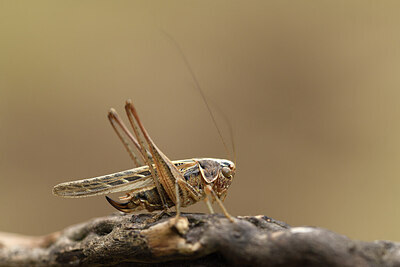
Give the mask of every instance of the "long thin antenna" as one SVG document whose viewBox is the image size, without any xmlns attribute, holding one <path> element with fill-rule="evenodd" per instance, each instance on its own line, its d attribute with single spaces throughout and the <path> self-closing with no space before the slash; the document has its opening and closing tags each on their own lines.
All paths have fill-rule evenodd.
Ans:
<svg viewBox="0 0 400 267">
<path fill-rule="evenodd" d="M 188 70 L 195 84 L 195 88 L 199 91 L 206 106 L 209 112 L 213 122 L 217 130 L 221 140 L 229 157 L 230 153 L 219 128 L 215 118 L 208 103 L 206 99 L 206 97 L 201 87 L 193 70 L 188 60 L 179 44 L 176 41 L 170 34 L 162 30 L 161 30 L 167 37 L 176 47 Z"/>
<path fill-rule="evenodd" d="M 236 150 L 234 138 L 232 125 L 231 124 L 225 112 L 223 112 L 217 104 L 211 99 L 207 100 L 210 101 L 218 112 L 220 113 L 228 126 L 231 142 L 233 155 L 233 159 L 235 166 L 237 162 Z"/>
</svg>

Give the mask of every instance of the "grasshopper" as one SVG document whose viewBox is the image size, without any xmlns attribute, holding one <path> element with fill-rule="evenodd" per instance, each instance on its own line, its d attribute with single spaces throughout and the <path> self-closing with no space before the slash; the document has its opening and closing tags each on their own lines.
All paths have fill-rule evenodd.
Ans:
<svg viewBox="0 0 400 267">
<path fill-rule="evenodd" d="M 155 144 L 144 127 L 132 102 L 128 100 L 125 106 L 126 113 L 133 130 L 133 135 L 120 118 L 114 109 L 109 110 L 108 118 L 113 128 L 125 147 L 136 166 L 136 168 L 102 176 L 57 184 L 53 189 L 53 194 L 64 198 L 79 198 L 124 191 L 129 191 L 126 195 L 119 197 L 121 202 L 113 200 L 106 196 L 107 201 L 117 210 L 127 213 L 143 210 L 151 212 L 158 210 L 165 212 L 170 208 L 175 206 L 177 218 L 180 214 L 180 208 L 189 206 L 201 200 L 205 201 L 210 212 L 214 213 L 210 200 L 217 201 L 226 217 L 232 221 L 232 217 L 227 211 L 222 203 L 234 176 L 236 168 L 233 162 L 225 159 L 203 158 L 197 158 L 171 161 Z M 136 147 L 139 156 L 132 150 L 130 143 Z"/>
</svg>

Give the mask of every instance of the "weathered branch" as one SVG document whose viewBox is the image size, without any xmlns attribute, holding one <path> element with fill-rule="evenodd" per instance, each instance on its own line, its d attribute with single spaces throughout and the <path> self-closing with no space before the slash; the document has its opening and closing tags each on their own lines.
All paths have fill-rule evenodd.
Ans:
<svg viewBox="0 0 400 267">
<path fill-rule="evenodd" d="M 0 266 L 29 265 L 52 265 L 56 266 L 73 265 L 122 265 L 154 263 L 165 265 L 183 264 L 197 266 L 230 265 L 309 266 L 400 266 L 400 244 L 384 241 L 368 242 L 356 241 L 324 229 L 311 227 L 290 227 L 283 223 L 264 216 L 246 217 L 236 217 L 234 224 L 221 215 L 185 214 L 179 220 L 166 216 L 156 222 L 150 223 L 152 215 L 114 215 L 96 219 L 66 228 L 65 230 L 41 237 L 30 237 L 4 233 L 0 234 Z"/>
</svg>

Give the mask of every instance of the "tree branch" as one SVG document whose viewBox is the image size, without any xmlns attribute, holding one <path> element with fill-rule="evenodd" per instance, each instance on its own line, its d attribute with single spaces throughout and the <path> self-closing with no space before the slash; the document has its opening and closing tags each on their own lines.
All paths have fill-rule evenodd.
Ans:
<svg viewBox="0 0 400 267">
<path fill-rule="evenodd" d="M 286 224 L 264 216 L 256 216 L 236 217 L 234 224 L 221 215 L 191 214 L 184 214 L 177 220 L 166 215 L 156 222 L 151 222 L 152 214 L 130 215 L 115 214 L 107 217 L 97 218 L 42 237 L 32 237 L 6 233 L 0 233 L 0 266 L 31 265 L 52 265 L 56 266 L 73 265 L 123 265 L 128 266 L 133 263 L 144 265 L 148 263 L 158 263 L 163 266 L 181 264 L 192 266 L 235 265 L 301 266 L 400 266 L 400 244 L 386 241 L 366 242 L 351 240 L 344 236 L 324 229 L 312 227 L 291 227 Z"/>
</svg>

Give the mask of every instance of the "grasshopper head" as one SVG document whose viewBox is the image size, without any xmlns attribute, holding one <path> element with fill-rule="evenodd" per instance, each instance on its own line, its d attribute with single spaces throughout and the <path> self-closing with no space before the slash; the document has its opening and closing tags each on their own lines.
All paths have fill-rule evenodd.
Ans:
<svg viewBox="0 0 400 267">
<path fill-rule="evenodd" d="M 234 163 L 228 160 L 220 160 L 220 168 L 219 172 L 218 177 L 214 183 L 214 184 L 213 188 L 218 196 L 222 201 L 226 198 L 227 192 L 228 189 L 232 182 L 234 175 L 235 175 L 236 167 Z"/>
<path fill-rule="evenodd" d="M 201 173 L 203 178 L 207 184 L 211 185 L 211 186 L 217 195 L 221 200 L 224 200 L 226 196 L 227 190 L 231 184 L 234 176 L 236 168 L 234 163 L 228 160 L 222 159 L 214 159 L 208 158 L 206 159 L 200 159 L 196 160 L 199 164 Z"/>
</svg>

